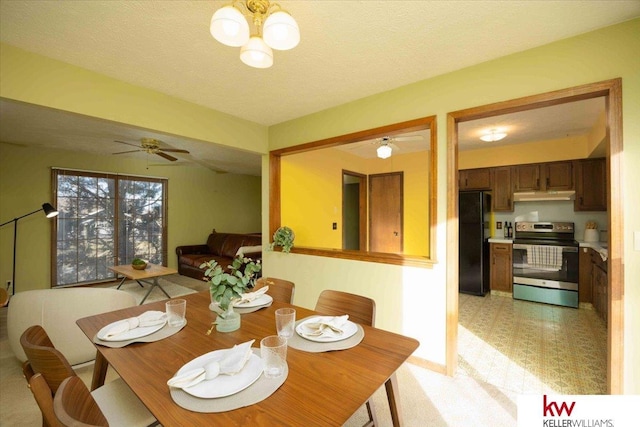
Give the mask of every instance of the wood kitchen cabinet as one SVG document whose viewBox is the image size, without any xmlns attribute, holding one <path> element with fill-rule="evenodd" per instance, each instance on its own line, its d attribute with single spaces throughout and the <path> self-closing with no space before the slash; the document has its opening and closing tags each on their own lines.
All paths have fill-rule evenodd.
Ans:
<svg viewBox="0 0 640 427">
<path fill-rule="evenodd" d="M 607 191 L 606 168 L 605 158 L 597 159 L 579 160 L 574 163 L 575 169 L 575 188 L 576 192 L 574 204 L 574 211 L 607 211 Z"/>
<path fill-rule="evenodd" d="M 491 261 L 490 268 L 490 289 L 492 290 L 507 292 L 512 292 L 512 285 L 513 281 L 512 270 L 512 245 L 507 243 L 490 243 L 490 257 Z"/>
<path fill-rule="evenodd" d="M 561 162 L 546 163 L 542 165 L 542 182 L 541 188 L 544 190 L 574 190 L 574 185 L 573 162 L 569 161 Z"/>
<path fill-rule="evenodd" d="M 459 190 L 491 190 L 491 168 L 482 168 L 478 169 L 459 170 Z"/>
<path fill-rule="evenodd" d="M 494 211 L 504 211 L 513 212 L 513 200 L 512 171 L 512 167 L 496 167 L 492 169 L 492 202 Z"/>
<path fill-rule="evenodd" d="M 541 164 L 524 164 L 515 166 L 513 168 L 514 191 L 535 191 L 540 190 L 540 176 Z"/>
<path fill-rule="evenodd" d="M 580 248 L 579 269 L 579 302 L 591 302 L 594 309 L 601 318 L 608 323 L 608 272 L 607 262 L 603 260 L 599 252 L 591 248 Z"/>
<path fill-rule="evenodd" d="M 592 303 L 592 297 L 593 293 L 592 286 L 592 255 L 593 249 L 582 247 L 579 252 L 579 303 Z"/>
</svg>

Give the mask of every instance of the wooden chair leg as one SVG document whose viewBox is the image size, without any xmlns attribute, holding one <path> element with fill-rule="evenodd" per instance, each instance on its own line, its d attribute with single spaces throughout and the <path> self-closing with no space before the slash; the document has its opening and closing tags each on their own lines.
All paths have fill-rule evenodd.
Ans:
<svg viewBox="0 0 640 427">
<path fill-rule="evenodd" d="M 366 407 L 369 418 L 369 420 L 365 425 L 364 427 L 374 427 L 378 425 L 378 424 L 373 403 L 370 398 L 366 403 Z"/>
</svg>

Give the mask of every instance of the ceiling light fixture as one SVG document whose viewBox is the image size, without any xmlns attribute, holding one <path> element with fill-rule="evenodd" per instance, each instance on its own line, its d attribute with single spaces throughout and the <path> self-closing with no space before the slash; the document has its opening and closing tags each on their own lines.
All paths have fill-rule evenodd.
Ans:
<svg viewBox="0 0 640 427">
<path fill-rule="evenodd" d="M 493 142 L 498 141 L 506 137 L 507 133 L 503 132 L 498 129 L 492 129 L 480 137 L 481 140 L 487 142 Z"/>
<path fill-rule="evenodd" d="M 392 153 L 392 148 L 385 142 L 383 142 L 377 149 L 377 156 L 382 159 L 385 159 L 390 157 Z"/>
<path fill-rule="evenodd" d="M 299 26 L 291 15 L 282 9 L 279 4 L 270 2 L 266 0 L 234 0 L 232 3 L 217 10 L 213 15 L 211 20 L 210 31 L 213 37 L 221 43 L 233 47 L 241 47 L 240 58 L 245 64 L 257 68 L 270 68 L 273 64 L 273 54 L 272 49 L 281 50 L 288 50 L 297 46 L 300 40 Z M 255 33 L 251 34 L 248 20 L 251 21 L 256 29 Z"/>
</svg>

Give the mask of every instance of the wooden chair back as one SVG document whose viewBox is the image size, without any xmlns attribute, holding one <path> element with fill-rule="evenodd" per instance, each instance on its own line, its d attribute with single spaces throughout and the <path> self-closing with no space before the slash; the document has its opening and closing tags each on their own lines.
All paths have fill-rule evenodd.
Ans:
<svg viewBox="0 0 640 427">
<path fill-rule="evenodd" d="M 34 373 L 30 365 L 29 361 L 25 361 L 22 366 L 24 376 L 40 410 L 43 418 L 43 427 L 61 427 L 61 424 L 58 422 L 53 409 L 53 396 L 51 390 L 43 376 L 38 373 Z"/>
<path fill-rule="evenodd" d="M 63 354 L 55 349 L 45 330 L 39 325 L 29 327 L 21 336 L 20 342 L 24 351 L 27 356 L 30 367 L 34 373 L 38 373 L 42 375 L 46 381 L 52 393 L 55 394 L 63 380 L 68 377 L 76 375 L 74 371 Z"/>
<path fill-rule="evenodd" d="M 282 279 L 267 277 L 262 277 L 256 281 L 254 291 L 264 286 L 268 286 L 269 288 L 268 294 L 273 297 L 274 300 L 291 304 L 293 303 L 295 289 L 295 285 L 293 282 Z"/>
<path fill-rule="evenodd" d="M 73 376 L 66 379 L 61 383 L 57 393 L 55 395 L 53 404 L 55 414 L 61 425 L 69 427 L 108 427 L 109 425 L 103 413 L 84 383 L 79 377 Z"/>
<path fill-rule="evenodd" d="M 323 290 L 320 295 L 315 306 L 315 311 L 326 315 L 337 316 L 347 314 L 349 315 L 349 320 L 363 325 L 374 326 L 376 305 L 374 300 L 370 298 L 345 292 L 333 290 Z"/>
</svg>

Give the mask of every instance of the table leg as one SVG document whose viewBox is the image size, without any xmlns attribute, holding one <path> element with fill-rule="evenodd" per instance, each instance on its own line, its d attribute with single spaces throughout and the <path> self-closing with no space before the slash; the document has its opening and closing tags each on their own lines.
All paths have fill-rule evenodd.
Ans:
<svg viewBox="0 0 640 427">
<path fill-rule="evenodd" d="M 91 389 L 92 391 L 103 385 L 104 385 L 105 380 L 108 367 L 108 363 L 101 353 L 97 350 L 94 368 Z"/>
<path fill-rule="evenodd" d="M 126 280 L 126 276 L 124 276 L 121 281 L 119 285 L 117 287 L 118 291 L 122 285 L 123 285 Z"/>
<path fill-rule="evenodd" d="M 153 282 L 149 284 L 151 285 L 149 290 L 140 303 L 141 306 L 154 288 L 157 287 L 168 297 L 166 298 L 171 298 L 171 297 L 158 282 L 157 276 L 156 278 L 153 278 Z M 140 284 L 140 281 L 137 282 Z"/>
<path fill-rule="evenodd" d="M 400 403 L 399 389 L 396 375 L 395 373 L 386 381 L 385 386 L 390 409 L 393 426 L 398 427 L 402 425 L 402 421 Z"/>
</svg>

